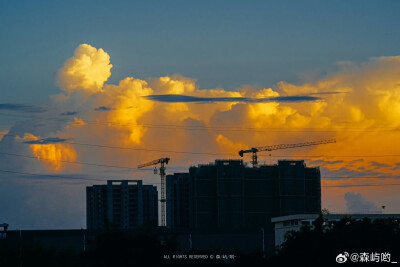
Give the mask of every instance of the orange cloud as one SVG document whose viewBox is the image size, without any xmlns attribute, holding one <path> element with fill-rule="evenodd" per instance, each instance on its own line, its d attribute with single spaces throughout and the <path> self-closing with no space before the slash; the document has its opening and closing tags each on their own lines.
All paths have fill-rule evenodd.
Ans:
<svg viewBox="0 0 400 267">
<path fill-rule="evenodd" d="M 34 156 L 40 161 L 41 161 L 46 169 L 51 172 L 60 172 L 65 169 L 65 161 L 69 161 L 74 162 L 77 158 L 77 153 L 73 146 L 69 144 L 57 143 L 59 144 L 33 144 L 29 145 L 31 151 Z M 40 138 L 28 133 L 23 137 L 24 140 L 28 140 L 30 141 L 35 140 L 39 140 Z"/>
<path fill-rule="evenodd" d="M 271 155 L 300 156 L 306 159 L 321 160 L 324 169 L 332 171 L 346 170 L 390 174 L 400 174 L 398 167 L 399 157 L 380 157 L 355 161 L 354 155 L 372 155 L 395 154 L 400 150 L 400 140 L 397 135 L 400 124 L 400 93 L 399 89 L 400 57 L 376 58 L 360 64 L 340 63 L 337 71 L 319 80 L 297 85 L 280 81 L 274 88 L 258 88 L 246 86 L 236 91 L 220 89 L 199 89 L 195 80 L 176 75 L 144 80 L 129 77 L 120 81 L 118 85 L 106 84 L 111 67 L 108 54 L 101 49 L 97 49 L 88 45 L 81 45 L 60 71 L 59 82 L 62 89 L 71 92 L 76 90 L 83 95 L 80 105 L 87 107 L 90 111 L 82 114 L 82 120 L 94 122 L 82 127 L 73 127 L 63 130 L 67 135 L 102 144 L 135 148 L 178 151 L 197 151 L 219 153 L 233 153 L 237 150 L 248 147 L 336 138 L 338 143 L 276 152 Z M 243 103 L 233 102 L 211 103 L 155 103 L 143 97 L 152 94 L 179 94 L 203 97 L 248 97 L 257 98 L 296 95 L 317 94 L 322 100 L 304 103 Z M 122 163 L 135 164 L 158 157 L 161 152 L 108 150 L 95 156 L 101 161 L 117 160 Z M 171 155 L 175 164 L 194 164 L 200 161 L 212 161 L 216 156 L 181 154 Z M 76 104 L 77 96 L 59 96 L 58 100 L 66 107 L 68 102 Z M 94 110 L 98 107 L 106 107 L 100 112 Z M 260 159 L 271 153 L 259 154 Z M 98 92 L 89 96 L 85 92 Z M 320 158 L 310 157 L 321 154 Z"/>
</svg>

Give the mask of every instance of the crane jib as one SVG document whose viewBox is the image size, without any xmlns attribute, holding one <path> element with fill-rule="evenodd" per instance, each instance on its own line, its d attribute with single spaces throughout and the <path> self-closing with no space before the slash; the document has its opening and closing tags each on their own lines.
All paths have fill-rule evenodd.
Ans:
<svg viewBox="0 0 400 267">
<path fill-rule="evenodd" d="M 163 163 L 168 164 L 168 163 L 170 159 L 171 158 L 159 158 L 161 159 L 154 160 L 150 162 L 143 164 L 138 165 L 138 168 L 143 168 L 148 166 L 157 165 L 159 163 Z"/>
<path fill-rule="evenodd" d="M 253 159 L 252 163 L 254 168 L 257 164 L 257 157 L 256 153 L 259 152 L 264 151 L 268 151 L 293 148 L 308 146 L 323 144 L 336 143 L 336 139 L 326 139 L 328 140 L 314 141 L 301 143 L 291 144 L 285 144 L 275 145 L 260 147 L 256 147 L 246 150 L 240 150 L 239 153 L 240 157 L 243 157 L 244 153 L 253 153 Z"/>
</svg>

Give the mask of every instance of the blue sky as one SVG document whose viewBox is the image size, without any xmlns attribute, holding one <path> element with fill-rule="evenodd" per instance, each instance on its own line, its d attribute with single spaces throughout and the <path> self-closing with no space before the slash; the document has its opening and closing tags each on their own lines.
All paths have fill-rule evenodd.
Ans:
<svg viewBox="0 0 400 267">
<path fill-rule="evenodd" d="M 398 55 L 400 36 L 398 32 L 400 25 L 400 2 L 396 1 L 107 1 L 2 1 L 0 5 L 0 96 L 1 102 L 40 102 L 50 94 L 59 93 L 54 83 L 55 73 L 79 44 L 86 43 L 102 48 L 110 54 L 113 65 L 111 83 L 128 76 L 140 78 L 156 77 L 178 73 L 198 80 L 198 85 L 202 88 L 222 87 L 228 90 L 233 90 L 244 85 L 257 85 L 261 87 L 270 87 L 282 80 L 293 82 L 302 81 L 308 77 L 304 72 L 322 76 L 326 68 L 334 67 L 334 63 L 340 61 L 363 61 L 372 57 Z"/>
</svg>

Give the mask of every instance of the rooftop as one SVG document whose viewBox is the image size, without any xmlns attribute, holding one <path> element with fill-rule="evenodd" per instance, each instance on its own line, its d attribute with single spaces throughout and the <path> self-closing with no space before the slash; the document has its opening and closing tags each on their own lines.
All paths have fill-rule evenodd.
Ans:
<svg viewBox="0 0 400 267">
<path fill-rule="evenodd" d="M 394 214 L 372 213 L 336 213 L 338 214 L 333 213 L 331 214 L 324 215 L 324 218 L 326 218 L 329 220 L 339 220 L 346 217 L 350 217 L 356 219 L 364 219 L 362 218 L 376 219 L 395 218 L 399 218 L 400 220 L 400 214 Z M 293 214 L 295 215 L 290 215 L 272 218 L 271 221 L 272 223 L 281 222 L 295 220 L 313 220 L 317 218 L 318 218 L 319 214 Z"/>
</svg>

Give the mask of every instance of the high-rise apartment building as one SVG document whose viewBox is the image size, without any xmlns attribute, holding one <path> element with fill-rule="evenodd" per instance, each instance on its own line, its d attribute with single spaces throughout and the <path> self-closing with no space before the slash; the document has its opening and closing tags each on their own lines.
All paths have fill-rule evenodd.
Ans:
<svg viewBox="0 0 400 267">
<path fill-rule="evenodd" d="M 87 229 L 92 230 L 104 229 L 110 226 L 114 226 L 123 229 L 132 229 L 145 224 L 152 224 L 156 226 L 158 221 L 158 196 L 157 187 L 150 185 L 143 185 L 141 180 L 109 180 L 106 185 L 94 185 L 86 188 L 87 210 Z"/>
<path fill-rule="evenodd" d="M 189 200 L 189 173 L 175 173 L 172 175 L 166 175 L 166 194 L 167 228 L 173 228 L 186 229 L 190 227 L 189 218 L 189 207 L 190 209 Z"/>
<path fill-rule="evenodd" d="M 188 174 L 175 174 L 167 178 L 167 216 L 170 228 L 183 228 L 178 222 L 189 216 L 189 228 L 207 231 L 239 231 L 249 229 L 254 229 L 258 231 L 261 226 L 272 231 L 271 217 L 295 214 L 311 214 L 320 213 L 321 207 L 320 168 L 308 168 L 303 161 L 279 160 L 277 165 L 261 165 L 255 168 L 251 168 L 244 165 L 242 160 L 216 160 L 215 163 L 191 167 Z M 181 210 L 187 210 L 186 205 L 189 205 L 189 215 Z M 186 190 L 189 194 L 183 194 Z"/>
</svg>

